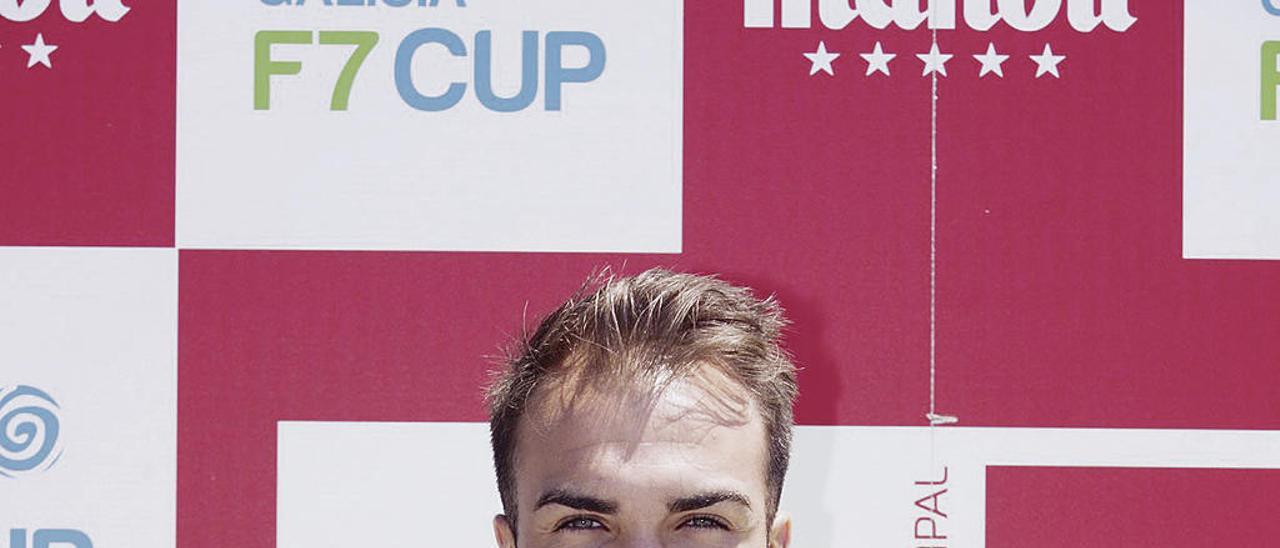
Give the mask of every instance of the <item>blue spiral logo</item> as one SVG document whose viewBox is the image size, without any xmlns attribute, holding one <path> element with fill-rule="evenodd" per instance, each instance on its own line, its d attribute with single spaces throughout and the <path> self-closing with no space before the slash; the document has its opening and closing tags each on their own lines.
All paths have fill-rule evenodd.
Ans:
<svg viewBox="0 0 1280 548">
<path fill-rule="evenodd" d="M 26 386 L 17 386 L 11 389 L 0 388 L 0 476 L 10 477 L 51 467 L 61 455 L 58 442 L 59 434 L 58 405 L 52 397 L 37 388 Z"/>
</svg>

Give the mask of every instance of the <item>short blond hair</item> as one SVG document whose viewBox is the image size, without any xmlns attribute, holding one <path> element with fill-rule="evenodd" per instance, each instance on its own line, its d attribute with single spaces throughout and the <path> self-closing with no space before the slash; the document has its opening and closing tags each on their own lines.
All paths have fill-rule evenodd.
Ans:
<svg viewBox="0 0 1280 548">
<path fill-rule="evenodd" d="M 771 521 L 776 512 L 789 459 L 792 435 L 793 407 L 797 395 L 796 368 L 781 344 L 781 329 L 787 324 L 780 306 L 772 296 L 757 300 L 748 288 L 732 285 L 713 276 L 676 273 L 662 269 L 652 269 L 631 277 L 594 276 L 580 291 L 547 316 L 530 335 L 521 338 L 509 354 L 488 390 L 491 436 L 498 485 L 505 514 L 514 522 L 517 515 L 515 469 L 518 426 L 535 391 L 571 376 L 635 383 L 677 378 L 704 364 L 717 368 L 743 388 L 759 408 L 767 432 L 767 516 Z"/>
</svg>

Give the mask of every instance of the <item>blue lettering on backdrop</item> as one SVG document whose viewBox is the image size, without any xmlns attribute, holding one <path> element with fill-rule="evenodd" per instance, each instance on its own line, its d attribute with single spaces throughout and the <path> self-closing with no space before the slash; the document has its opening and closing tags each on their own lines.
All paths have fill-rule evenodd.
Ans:
<svg viewBox="0 0 1280 548">
<path fill-rule="evenodd" d="M 1272 15 L 1276 16 L 1280 16 L 1280 4 L 1276 4 L 1278 0 L 1261 0 L 1263 6 L 1266 11 Z"/>
<path fill-rule="evenodd" d="M 445 46 L 449 53 L 457 57 L 465 57 L 467 53 L 466 47 L 460 37 L 450 31 L 439 28 L 424 28 L 413 32 L 404 39 L 398 48 L 395 61 L 395 81 L 398 92 L 404 101 L 413 108 L 425 111 L 442 111 L 451 108 L 461 100 L 466 90 L 466 83 L 452 82 L 445 94 L 438 96 L 426 96 L 419 91 L 413 80 L 412 71 L 412 62 L 415 54 L 422 46 L 431 43 L 437 43 Z"/>
<path fill-rule="evenodd" d="M 606 51 L 603 43 L 597 35 L 586 32 L 549 32 L 547 36 L 546 87 L 546 111 L 561 111 L 562 99 L 562 83 L 583 83 L 590 82 L 600 77 L 604 70 L 606 62 Z M 577 68 L 564 68 L 562 61 L 562 49 L 567 46 L 584 46 L 588 52 L 588 61 L 585 66 Z"/>
<path fill-rule="evenodd" d="M 522 36 L 522 66 L 520 91 L 516 96 L 508 98 L 498 97 L 493 90 L 492 79 L 492 48 L 490 31 L 480 31 L 475 38 L 475 89 L 478 99 L 485 107 L 497 112 L 514 112 L 522 110 L 530 105 L 536 97 L 538 84 L 538 31 L 523 31 Z"/>
<path fill-rule="evenodd" d="M 65 548 L 69 546 L 75 548 L 93 548 L 93 544 L 88 535 L 78 530 L 64 529 L 41 529 L 35 531 L 32 537 L 31 548 L 50 548 L 56 545 L 61 545 L 57 548 Z M 10 534 L 10 548 L 27 548 L 27 531 L 23 529 L 11 529 Z"/>
<path fill-rule="evenodd" d="M 603 42 L 597 35 L 587 32 L 551 32 L 546 34 L 546 111 L 559 111 L 562 107 L 563 85 L 567 83 L 586 83 L 596 80 L 602 75 L 606 65 L 606 51 Z M 441 44 L 455 57 L 466 57 L 468 53 L 465 43 L 453 32 L 439 28 L 425 28 L 411 33 L 400 43 L 394 65 L 396 87 L 403 100 L 413 108 L 424 111 L 442 111 L 454 107 L 462 100 L 467 88 L 465 82 L 452 82 L 443 94 L 435 96 L 424 95 L 414 80 L 412 68 L 415 55 L 424 45 Z M 474 67 L 476 95 L 484 107 L 497 112 L 515 112 L 527 108 L 536 98 L 538 83 L 538 32 L 525 30 L 522 35 L 522 63 L 520 91 L 513 97 L 499 97 L 493 90 L 492 37 L 490 31 L 479 31 L 475 37 L 476 57 Z M 565 67 L 563 63 L 563 50 L 568 47 L 581 47 L 587 50 L 587 63 L 580 67 Z"/>
</svg>

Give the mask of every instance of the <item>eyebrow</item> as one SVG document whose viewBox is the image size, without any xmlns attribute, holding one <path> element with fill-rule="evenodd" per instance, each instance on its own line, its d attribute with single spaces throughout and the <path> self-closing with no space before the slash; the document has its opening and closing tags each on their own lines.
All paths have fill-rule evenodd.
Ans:
<svg viewBox="0 0 1280 548">
<path fill-rule="evenodd" d="M 618 503 L 561 489 L 553 489 L 540 496 L 535 507 L 535 511 L 547 505 L 556 504 L 579 510 L 609 515 L 616 514 L 618 507 Z"/>
<path fill-rule="evenodd" d="M 702 493 L 687 497 L 683 497 L 670 502 L 668 508 L 670 513 L 678 513 L 705 508 L 724 502 L 736 503 L 751 509 L 750 501 L 742 494 L 731 491 L 718 491 L 716 492 Z"/>
</svg>

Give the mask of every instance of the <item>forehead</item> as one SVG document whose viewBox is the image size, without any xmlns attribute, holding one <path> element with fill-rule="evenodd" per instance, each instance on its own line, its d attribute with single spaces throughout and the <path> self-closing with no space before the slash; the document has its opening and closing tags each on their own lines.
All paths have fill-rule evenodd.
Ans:
<svg viewBox="0 0 1280 548">
<path fill-rule="evenodd" d="M 764 496 L 768 444 L 765 425 L 758 405 L 743 387 L 714 368 L 703 366 L 685 376 L 662 385 L 644 382 L 626 384 L 565 382 L 554 384 L 534 394 L 518 428 L 516 446 L 517 494 L 523 501 L 545 489 L 569 487 L 596 491 L 615 497 L 643 492 L 674 494 L 682 488 L 738 489 Z"/>
</svg>

